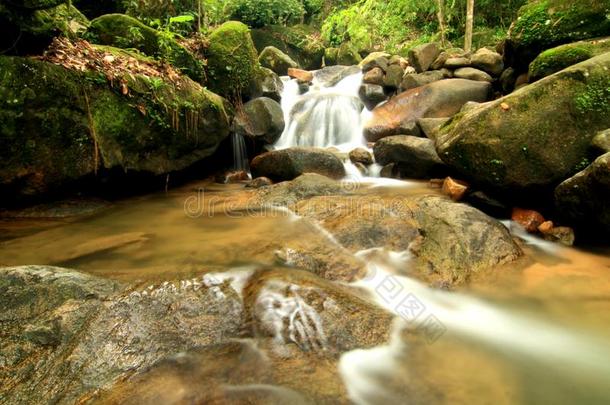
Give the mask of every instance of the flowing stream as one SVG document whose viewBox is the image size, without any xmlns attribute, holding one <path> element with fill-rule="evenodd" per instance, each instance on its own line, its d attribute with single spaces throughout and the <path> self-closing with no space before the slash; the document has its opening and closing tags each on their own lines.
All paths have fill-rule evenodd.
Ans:
<svg viewBox="0 0 610 405">
<path fill-rule="evenodd" d="M 349 401 L 358 404 L 415 404 L 432 403 L 455 404 L 607 404 L 610 400 L 610 264 L 609 250 L 581 250 L 552 244 L 524 234 L 507 221 L 516 236 L 522 238 L 527 259 L 475 278 L 469 285 L 451 292 L 434 289 L 404 275 L 412 257 L 406 252 L 390 252 L 383 246 L 353 254 L 355 259 L 367 262 L 368 277 L 347 285 L 395 317 L 392 339 L 382 346 L 345 352 L 333 363 L 310 357 L 304 362 L 286 360 L 284 373 L 327 368 L 329 377 L 322 383 L 310 372 L 308 391 L 344 392 Z M 320 245 L 344 251 L 329 231 L 286 210 L 274 212 L 247 212 L 240 208 L 249 196 L 241 184 L 224 186 L 203 181 L 166 192 L 117 202 L 89 216 L 49 219 L 0 219 L 0 265 L 49 264 L 74 268 L 100 276 L 143 285 L 170 279 L 186 279 L 204 273 L 231 280 L 239 294 L 253 270 L 277 265 L 277 252 L 295 244 L 315 251 Z M 302 146 L 335 147 L 342 151 L 364 146 L 361 129 L 367 114 L 356 97 L 362 75 L 352 75 L 330 88 L 316 82 L 308 93 L 300 96 L 296 81 L 287 81 L 282 104 L 288 124 L 276 147 Z M 354 192 L 363 195 L 410 196 L 418 194 L 439 194 L 426 183 L 364 178 L 348 167 L 348 173 L 362 183 Z M 416 299 L 425 314 L 411 319 L 385 296 L 389 281 L 393 290 Z M 232 390 L 271 390 L 292 403 L 292 393 L 279 386 L 240 385 L 233 382 Z M 248 169 L 239 155 L 243 140 L 234 139 L 236 169 Z M 171 368 L 165 377 L 168 391 L 173 390 Z M 432 335 L 414 333 L 428 327 Z"/>
</svg>

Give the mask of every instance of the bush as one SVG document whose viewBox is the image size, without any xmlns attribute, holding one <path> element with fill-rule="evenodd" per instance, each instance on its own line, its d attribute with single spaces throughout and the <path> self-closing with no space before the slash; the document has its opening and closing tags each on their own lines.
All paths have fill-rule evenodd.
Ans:
<svg viewBox="0 0 610 405">
<path fill-rule="evenodd" d="M 268 25 L 279 25 L 296 24 L 303 20 L 305 12 L 303 5 L 300 0 L 229 0 L 225 9 L 227 16 L 232 20 L 238 20 L 254 28 L 259 28 Z"/>
<path fill-rule="evenodd" d="M 337 9 L 325 19 L 322 29 L 323 38 L 328 45 L 337 47 L 342 43 L 349 41 L 361 50 L 372 50 L 373 44 L 392 52 L 397 52 L 414 44 L 434 38 L 439 29 L 437 17 L 437 0 L 362 0 L 345 8 Z M 500 2 L 496 0 L 477 0 L 475 11 L 475 26 L 484 36 L 480 42 L 488 46 L 487 38 L 496 37 L 497 32 L 506 33 L 519 8 L 527 0 L 507 0 Z M 447 25 L 447 39 L 457 42 L 463 34 L 466 20 L 466 0 L 445 0 L 445 17 Z"/>
</svg>

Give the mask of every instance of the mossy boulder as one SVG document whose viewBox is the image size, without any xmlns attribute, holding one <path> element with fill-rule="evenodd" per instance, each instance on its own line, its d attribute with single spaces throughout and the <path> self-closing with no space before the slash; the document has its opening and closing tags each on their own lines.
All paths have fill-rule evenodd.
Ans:
<svg viewBox="0 0 610 405">
<path fill-rule="evenodd" d="M 272 46 L 268 46 L 260 53 L 259 60 L 260 64 L 264 67 L 270 69 L 274 72 L 279 75 L 287 75 L 288 69 L 291 68 L 298 68 L 298 64 L 289 56 L 280 50 Z"/>
<path fill-rule="evenodd" d="M 598 131 L 605 129 L 610 125 L 610 90 L 609 84 L 610 52 L 571 67 L 495 101 L 479 105 L 460 113 L 440 129 L 436 145 L 441 159 L 475 182 L 504 192 L 525 191 L 545 192 L 588 165 L 591 140 Z"/>
<path fill-rule="evenodd" d="M 327 66 L 333 66 L 338 64 L 337 59 L 338 61 L 338 57 L 339 49 L 337 48 L 326 48 L 324 54 L 324 65 Z"/>
<path fill-rule="evenodd" d="M 349 66 L 354 65 L 358 65 L 362 60 L 362 58 L 358 52 L 356 48 L 349 43 L 343 43 L 338 49 L 337 55 L 336 64 L 341 65 Z"/>
<path fill-rule="evenodd" d="M 519 10 L 518 17 L 511 27 L 505 51 L 505 56 L 509 66 L 515 66 L 524 71 L 532 60 L 542 51 L 563 44 L 581 40 L 610 35 L 610 3 L 606 0 L 531 0 Z"/>
<path fill-rule="evenodd" d="M 74 182 L 107 170 L 115 169 L 159 175 L 184 169 L 212 154 L 220 143 L 228 134 L 231 117 L 230 107 L 226 101 L 184 76 L 178 84 L 136 75 L 127 75 L 120 80 L 113 80 L 113 89 L 103 74 L 75 72 L 50 63 L 19 57 L 0 57 L 0 187 L 3 195 L 16 198 L 36 196 L 75 184 Z"/>
<path fill-rule="evenodd" d="M 37 9 L 31 8 L 18 8 L 0 4 L 0 47 L 4 54 L 15 55 L 39 54 L 48 47 L 54 37 L 61 36 L 74 37 L 86 30 L 89 25 L 89 20 L 74 7 L 70 7 L 66 4 L 60 4 L 54 7 Z"/>
<path fill-rule="evenodd" d="M 207 50 L 209 82 L 208 87 L 215 92 L 228 97 L 235 97 L 245 92 L 249 92 L 253 83 L 257 83 L 260 67 L 258 60 L 258 54 L 254 46 L 250 33 L 250 29 L 243 23 L 231 21 L 223 24 L 213 31 L 209 37 L 210 44 Z"/>
<path fill-rule="evenodd" d="M 206 77 L 203 63 L 185 48 L 178 44 L 176 40 L 163 34 L 156 30 L 143 24 L 134 18 L 123 14 L 109 14 L 97 18 L 92 21 L 86 36 L 93 43 L 121 48 L 135 48 L 147 55 L 168 61 L 174 66 L 197 82 L 204 83 Z"/>
<path fill-rule="evenodd" d="M 555 73 L 568 67 L 610 51 L 610 38 L 595 39 L 597 40 L 584 41 L 568 44 L 547 50 L 540 54 L 529 66 L 529 80 L 533 82 Z"/>
<path fill-rule="evenodd" d="M 290 56 L 294 60 L 304 69 L 309 70 L 319 69 L 322 65 L 325 50 L 318 31 L 313 27 L 306 25 L 296 25 L 291 27 L 277 26 L 269 26 L 264 28 L 252 30 L 252 38 L 257 49 L 260 52 L 268 46 L 274 46 Z"/>
<path fill-rule="evenodd" d="M 558 212 L 565 218 L 577 225 L 589 225 L 604 231 L 610 235 L 610 153 L 606 153 L 598 158 L 586 169 L 560 184 L 555 191 L 555 200 Z"/>
</svg>

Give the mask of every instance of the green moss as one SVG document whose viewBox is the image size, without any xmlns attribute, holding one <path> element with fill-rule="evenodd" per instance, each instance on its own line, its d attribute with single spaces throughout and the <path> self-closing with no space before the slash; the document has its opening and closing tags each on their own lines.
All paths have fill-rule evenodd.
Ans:
<svg viewBox="0 0 610 405">
<path fill-rule="evenodd" d="M 258 56 L 251 37 L 249 28 L 241 23 L 232 21 L 224 24 L 212 32 L 209 38 L 210 44 L 207 51 L 208 65 L 208 74 L 211 80 L 208 87 L 214 92 L 231 97 L 236 97 L 248 88 L 255 78 L 257 71 L 260 67 L 258 61 Z"/>
<path fill-rule="evenodd" d="M 583 41 L 561 46 L 547 50 L 542 53 L 530 64 L 529 71 L 530 81 L 535 81 L 598 55 L 610 51 L 610 39 L 599 39 L 601 40 Z"/>
<path fill-rule="evenodd" d="M 92 21 L 86 36 L 91 42 L 121 48 L 134 48 L 147 55 L 168 61 L 178 69 L 196 81 L 204 84 L 206 75 L 202 61 L 201 61 L 180 45 L 171 37 L 143 24 L 137 20 L 129 16 L 121 14 L 109 14 L 97 18 Z"/>
<path fill-rule="evenodd" d="M 581 0 L 577 1 L 563 0 L 533 0 L 520 9 L 518 19 L 511 29 L 510 38 L 520 46 L 525 47 L 530 46 L 541 49 L 545 49 L 558 44 L 610 34 L 610 19 L 608 15 L 610 7 L 606 0 Z"/>
<path fill-rule="evenodd" d="M 15 194 L 37 194 L 94 173 L 97 164 L 101 167 L 143 171 L 159 174 L 182 169 L 212 153 L 220 142 L 228 133 L 232 112 L 226 100 L 206 90 L 188 78 L 182 78 L 177 86 L 172 83 L 159 83 L 147 77 L 127 74 L 123 79 L 128 82 L 129 94 L 124 95 L 118 79 L 113 82 L 114 87 L 97 72 L 76 72 L 48 63 L 19 57 L 0 57 L 0 187 L 13 187 Z"/>
<path fill-rule="evenodd" d="M 610 82 L 606 76 L 588 82 L 584 90 L 577 95 L 574 100 L 575 105 L 578 112 L 583 115 L 594 114 L 606 114 L 606 116 L 610 116 Z"/>
<path fill-rule="evenodd" d="M 269 26 L 262 29 L 254 29 L 251 34 L 256 48 L 260 52 L 268 46 L 274 46 L 290 56 L 293 59 L 304 69 L 313 70 L 321 67 L 325 49 L 320 38 L 320 34 L 312 27 L 305 25 L 290 26 L 292 27 L 276 26 Z"/>
</svg>

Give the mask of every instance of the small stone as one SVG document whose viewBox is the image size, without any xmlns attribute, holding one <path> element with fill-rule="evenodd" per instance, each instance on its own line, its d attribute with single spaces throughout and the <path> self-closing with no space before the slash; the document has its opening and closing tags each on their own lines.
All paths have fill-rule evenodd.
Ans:
<svg viewBox="0 0 610 405">
<path fill-rule="evenodd" d="M 511 219 L 525 228 L 526 231 L 530 233 L 535 233 L 538 231 L 538 227 L 544 223 L 545 221 L 544 217 L 538 212 L 533 210 L 529 210 L 515 207 L 512 212 L 512 216 Z"/>
<path fill-rule="evenodd" d="M 216 182 L 222 184 L 231 184 L 238 183 L 242 181 L 249 180 L 249 176 L 246 171 L 240 170 L 242 171 L 236 171 L 224 173 L 220 174 L 216 176 Z"/>
<path fill-rule="evenodd" d="M 294 68 L 289 68 L 288 71 L 288 76 L 294 79 L 298 79 L 302 82 L 311 83 L 313 80 L 313 73 L 308 71 L 303 70 Z"/>
<path fill-rule="evenodd" d="M 470 80 L 486 82 L 492 82 L 493 78 L 487 73 L 481 70 L 473 68 L 467 67 L 463 67 L 465 68 L 460 68 L 454 71 L 454 77 L 459 78 Z"/>
<path fill-rule="evenodd" d="M 263 187 L 272 185 L 273 183 L 269 178 L 265 177 L 259 177 L 250 181 L 246 186 L 248 188 L 255 188 L 255 189 Z"/>
<path fill-rule="evenodd" d="M 104 62 L 106 63 L 110 63 L 114 62 L 115 59 L 113 55 L 105 55 L 103 59 Z"/>
<path fill-rule="evenodd" d="M 544 234 L 544 239 L 554 242 L 560 243 L 566 246 L 573 246 L 575 239 L 575 234 L 573 229 L 568 227 L 560 226 L 562 227 L 555 227 L 548 232 Z"/>
<path fill-rule="evenodd" d="M 368 151 L 362 148 L 357 148 L 349 152 L 349 157 L 351 162 L 355 164 L 358 163 L 362 164 L 366 166 L 373 164 L 373 158 L 372 154 Z"/>
<path fill-rule="evenodd" d="M 468 190 L 468 184 L 462 181 L 456 180 L 450 177 L 446 177 L 443 183 L 442 190 L 443 194 L 447 195 L 454 201 L 458 201 L 462 200 Z"/>
<path fill-rule="evenodd" d="M 363 78 L 363 82 L 367 84 L 382 85 L 383 85 L 384 81 L 384 71 L 379 67 L 374 67 L 365 74 Z"/>
<path fill-rule="evenodd" d="M 510 110 L 510 106 L 506 103 L 501 103 L 500 106 L 502 109 L 502 110 L 506 111 Z"/>
<path fill-rule="evenodd" d="M 543 234 L 546 234 L 552 231 L 554 227 L 554 223 L 551 221 L 545 221 L 539 226 L 538 227 L 538 231 Z"/>
</svg>

